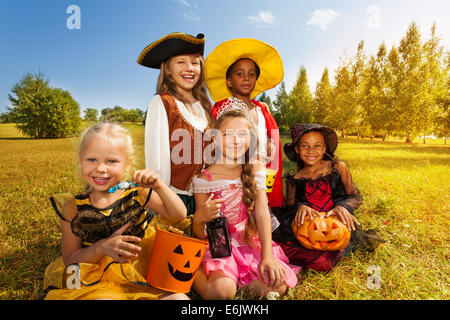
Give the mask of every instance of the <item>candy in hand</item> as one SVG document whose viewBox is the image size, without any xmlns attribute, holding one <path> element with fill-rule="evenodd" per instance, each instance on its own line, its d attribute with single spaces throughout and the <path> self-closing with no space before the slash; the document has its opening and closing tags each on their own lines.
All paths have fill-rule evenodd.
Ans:
<svg viewBox="0 0 450 320">
<path fill-rule="evenodd" d="M 130 182 L 123 181 L 125 182 L 121 182 L 116 185 L 108 190 L 108 193 L 113 193 L 119 189 L 126 189 L 131 186 L 138 186 L 138 184 L 136 184 L 130 181 Z"/>
</svg>

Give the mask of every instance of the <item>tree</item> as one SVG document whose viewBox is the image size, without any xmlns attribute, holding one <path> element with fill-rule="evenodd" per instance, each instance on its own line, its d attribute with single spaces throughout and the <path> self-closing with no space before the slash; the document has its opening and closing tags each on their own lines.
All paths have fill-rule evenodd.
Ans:
<svg viewBox="0 0 450 320">
<path fill-rule="evenodd" d="M 312 118 L 311 106 L 312 104 L 312 97 L 308 83 L 307 78 L 306 69 L 302 66 L 299 71 L 296 83 L 289 95 L 288 104 L 289 104 L 288 113 L 287 115 L 289 123 L 304 123 L 311 122 Z"/>
<path fill-rule="evenodd" d="M 117 123 L 126 122 L 130 122 L 135 123 L 142 122 L 145 115 L 143 111 L 137 108 L 135 109 L 125 109 L 120 106 L 116 106 L 113 108 L 106 108 L 101 111 L 102 116 L 100 117 L 100 121 L 119 122 Z"/>
<path fill-rule="evenodd" d="M 397 94 L 394 113 L 396 112 L 397 122 L 401 130 L 406 133 L 406 143 L 411 143 L 415 129 L 420 126 L 420 122 L 422 119 L 421 114 L 428 111 L 423 100 L 423 94 L 425 82 L 423 78 L 423 73 L 421 69 L 422 59 L 422 52 L 421 37 L 417 25 L 413 22 L 410 26 L 405 36 L 400 42 L 398 49 L 399 57 L 399 64 L 397 69 L 399 73 L 397 76 Z"/>
<path fill-rule="evenodd" d="M 78 103 L 73 99 L 69 92 L 59 88 L 52 88 L 40 73 L 35 75 L 28 73 L 17 83 L 13 87 L 8 97 L 13 107 L 8 108 L 17 128 L 26 135 L 35 138 L 61 138 L 77 135 L 81 124 L 80 109 Z"/>
<path fill-rule="evenodd" d="M 328 124 L 327 116 L 331 113 L 331 109 L 333 108 L 332 92 L 332 88 L 330 84 L 328 70 L 329 69 L 325 68 L 322 74 L 321 80 L 317 83 L 312 104 L 312 116 L 315 123 L 324 124 Z"/>
<path fill-rule="evenodd" d="M 287 119 L 288 99 L 289 97 L 286 91 L 285 85 L 284 81 L 283 81 L 276 94 L 274 104 L 274 110 L 273 115 L 281 131 L 289 131 L 289 123 Z"/>
<path fill-rule="evenodd" d="M 13 122 L 12 116 L 11 116 L 10 112 L 4 112 L 6 113 L 1 113 L 0 116 L 0 123 L 9 123 Z"/>
<path fill-rule="evenodd" d="M 125 122 L 137 123 L 142 121 L 143 113 L 143 111 L 139 109 L 132 109 L 128 110 L 124 110 L 124 115 L 123 117 Z"/>
<path fill-rule="evenodd" d="M 363 117 L 370 131 L 371 139 L 375 133 L 376 134 L 381 135 L 383 140 L 386 138 L 387 134 L 393 130 L 393 122 L 395 118 L 392 115 L 390 111 L 392 107 L 392 101 L 389 88 L 390 75 L 388 62 L 387 50 L 384 41 L 379 47 L 376 56 L 371 56 L 364 74 L 363 95 L 362 101 L 363 111 Z"/>
<path fill-rule="evenodd" d="M 363 131 L 364 123 L 364 119 L 362 118 L 362 114 L 363 110 L 362 107 L 363 97 L 364 99 L 363 90 L 364 78 L 363 76 L 366 68 L 365 61 L 364 44 L 364 40 L 361 40 L 358 44 L 357 48 L 357 52 L 351 63 L 351 73 L 350 92 L 349 92 L 352 97 L 351 104 L 348 108 L 352 113 L 353 118 L 350 122 L 350 126 L 357 128 L 358 132 L 358 138 L 360 135 L 362 129 Z"/>
<path fill-rule="evenodd" d="M 447 51 L 444 60 L 443 58 L 442 77 L 442 83 L 436 93 L 436 97 L 437 111 L 435 121 L 435 130 L 439 137 L 444 137 L 444 143 L 447 144 L 447 137 L 449 133 L 450 125 L 450 112 L 449 108 L 450 104 L 450 51 Z"/>
<path fill-rule="evenodd" d="M 445 85 L 445 62 L 443 52 L 443 47 L 440 45 L 441 39 L 436 36 L 436 24 L 434 23 L 431 28 L 431 38 L 423 44 L 423 48 L 424 60 L 421 68 L 422 78 L 424 81 L 424 89 L 422 94 L 423 108 L 423 113 L 421 113 L 421 125 L 423 136 L 423 143 L 426 143 L 425 137 L 439 121 L 439 116 L 442 115 L 445 99 L 445 93 L 448 92 L 448 86 Z"/>
<path fill-rule="evenodd" d="M 94 122 L 98 121 L 98 117 L 99 111 L 96 109 L 91 108 L 87 108 L 84 112 L 85 112 L 84 120 L 86 121 L 90 121 Z"/>
<path fill-rule="evenodd" d="M 259 98 L 258 101 L 263 102 L 268 105 L 269 110 L 272 115 L 274 114 L 274 109 L 269 95 L 268 97 L 264 91 Z"/>
<path fill-rule="evenodd" d="M 351 123 L 354 117 L 352 110 L 348 107 L 352 106 L 351 81 L 349 69 L 347 65 L 342 65 L 337 68 L 335 79 L 335 85 L 333 91 L 334 109 L 329 120 L 330 125 L 341 132 L 341 136 L 345 138 L 345 132 L 349 130 L 351 126 Z"/>
</svg>

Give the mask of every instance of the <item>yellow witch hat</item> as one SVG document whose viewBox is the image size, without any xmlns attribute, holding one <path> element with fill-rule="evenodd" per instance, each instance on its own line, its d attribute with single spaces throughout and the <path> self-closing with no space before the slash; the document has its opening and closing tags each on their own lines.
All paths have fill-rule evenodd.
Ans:
<svg viewBox="0 0 450 320">
<path fill-rule="evenodd" d="M 231 97 L 232 93 L 228 88 L 226 84 L 226 71 L 236 61 L 243 58 L 248 58 L 254 61 L 260 69 L 260 75 L 251 94 L 252 99 L 261 93 L 274 87 L 282 81 L 284 74 L 282 60 L 277 50 L 270 45 L 262 41 L 250 38 L 239 38 L 230 40 L 223 43 L 216 47 L 208 56 L 205 61 L 205 65 L 206 83 L 212 98 L 216 102 Z"/>
</svg>

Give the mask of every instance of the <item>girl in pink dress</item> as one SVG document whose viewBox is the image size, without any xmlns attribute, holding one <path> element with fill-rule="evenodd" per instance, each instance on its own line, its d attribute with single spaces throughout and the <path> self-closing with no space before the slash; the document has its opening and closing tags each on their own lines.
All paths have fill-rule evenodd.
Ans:
<svg viewBox="0 0 450 320">
<path fill-rule="evenodd" d="M 198 209 L 193 218 L 193 230 L 195 237 L 207 238 L 207 223 L 220 216 L 219 211 L 228 219 L 232 248 L 230 257 L 213 258 L 208 247 L 204 255 L 202 266 L 198 271 L 194 283 L 194 290 L 204 299 L 233 299 L 238 287 L 246 287 L 259 296 L 265 296 L 272 291 L 283 295 L 289 287 L 294 287 L 297 282 L 296 274 L 301 268 L 289 265 L 289 260 L 279 246 L 271 240 L 271 222 L 266 193 L 266 175 L 264 165 L 256 161 L 257 135 L 245 108 L 231 104 L 229 109 L 224 109 L 217 117 L 213 131 L 213 139 L 215 146 L 215 162 L 193 180 L 195 202 Z M 213 194 L 221 193 L 221 199 L 213 199 Z"/>
</svg>

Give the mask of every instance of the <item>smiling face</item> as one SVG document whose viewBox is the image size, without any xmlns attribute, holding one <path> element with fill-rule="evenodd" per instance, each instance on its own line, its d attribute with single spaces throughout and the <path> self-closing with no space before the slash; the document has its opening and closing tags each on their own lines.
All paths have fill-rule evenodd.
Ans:
<svg viewBox="0 0 450 320">
<path fill-rule="evenodd" d="M 222 163 L 244 163 L 245 159 L 244 158 L 245 154 L 249 148 L 251 139 L 250 126 L 249 122 L 246 118 L 240 117 L 229 117 L 223 121 L 219 127 L 220 134 L 214 138 L 215 143 L 221 151 Z"/>
<path fill-rule="evenodd" d="M 232 67 L 226 80 L 227 85 L 233 93 L 233 95 L 239 98 L 245 97 L 249 97 L 252 91 L 254 90 L 258 76 L 257 69 L 255 64 L 252 60 L 248 59 L 241 59 L 235 63 Z"/>
<path fill-rule="evenodd" d="M 93 135 L 89 137 L 80 153 L 80 157 L 81 175 L 86 184 L 90 186 L 94 192 L 106 192 L 122 180 L 129 164 L 125 142 L 120 138 L 116 138 L 105 135 Z"/>
<path fill-rule="evenodd" d="M 178 90 L 181 94 L 186 93 L 191 93 L 194 87 L 200 79 L 201 69 L 201 65 L 200 56 L 196 54 L 189 54 L 185 55 L 181 55 L 172 57 L 168 60 L 168 74 L 175 84 Z"/>
<path fill-rule="evenodd" d="M 323 136 L 320 132 L 316 131 L 311 131 L 311 132 L 304 134 L 300 139 L 295 148 L 295 150 L 299 157 L 303 162 L 305 166 L 313 166 L 321 161 L 326 151 L 326 147 L 325 140 Z"/>
</svg>

